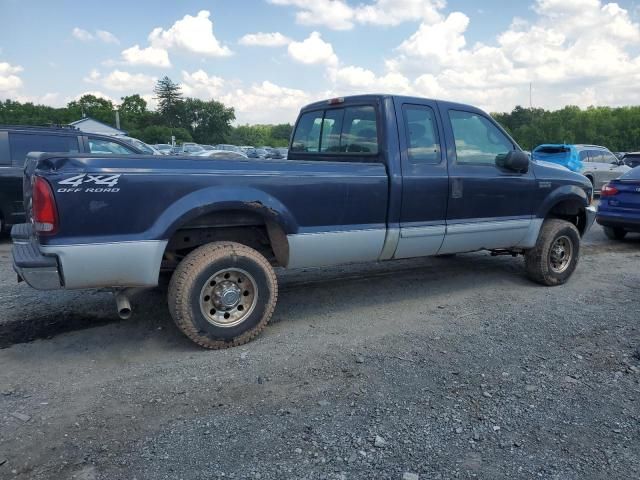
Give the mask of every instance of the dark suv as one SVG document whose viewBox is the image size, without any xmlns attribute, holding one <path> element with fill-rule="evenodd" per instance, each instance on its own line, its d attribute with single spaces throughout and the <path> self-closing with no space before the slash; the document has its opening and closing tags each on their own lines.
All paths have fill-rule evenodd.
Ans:
<svg viewBox="0 0 640 480">
<path fill-rule="evenodd" d="M 71 127 L 48 127 L 12 126 L 0 125 L 0 233 L 12 224 L 24 222 L 24 211 L 22 199 L 22 180 L 24 163 L 27 153 L 36 151 L 45 152 L 88 153 L 127 155 L 143 153 L 132 145 L 113 137 L 88 133 Z"/>
</svg>

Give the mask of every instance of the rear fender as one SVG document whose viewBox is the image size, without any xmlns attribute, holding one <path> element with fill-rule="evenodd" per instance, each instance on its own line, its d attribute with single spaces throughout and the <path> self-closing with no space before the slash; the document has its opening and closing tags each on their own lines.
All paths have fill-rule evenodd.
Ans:
<svg viewBox="0 0 640 480">
<path fill-rule="evenodd" d="M 231 210 L 257 213 L 265 219 L 265 223 L 278 225 L 287 234 L 294 233 L 298 230 L 298 226 L 290 211 L 276 198 L 262 191 L 252 188 L 237 188 L 211 187 L 193 192 L 183 197 L 168 207 L 154 224 L 150 230 L 151 237 L 155 239 L 168 240 L 182 226 L 204 215 L 220 211 L 227 211 Z"/>
</svg>

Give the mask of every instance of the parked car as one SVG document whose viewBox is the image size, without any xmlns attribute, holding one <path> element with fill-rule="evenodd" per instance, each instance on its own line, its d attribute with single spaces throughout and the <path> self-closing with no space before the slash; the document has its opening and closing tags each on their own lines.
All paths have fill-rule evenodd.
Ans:
<svg viewBox="0 0 640 480">
<path fill-rule="evenodd" d="M 604 227 L 604 231 L 608 238 L 622 241 L 629 232 L 640 232 L 640 168 L 633 168 L 621 177 L 610 182 L 603 187 L 595 221 Z"/>
<path fill-rule="evenodd" d="M 266 146 L 258 147 L 266 152 L 265 158 L 270 158 L 273 152 L 273 147 Z"/>
<path fill-rule="evenodd" d="M 544 285 L 561 285 L 570 278 L 578 264 L 581 237 L 589 230 L 596 213 L 591 205 L 592 184 L 583 176 L 563 168 L 532 162 L 509 135 L 486 113 L 469 105 L 399 96 L 363 95 L 313 103 L 303 108 L 297 120 L 287 161 L 260 161 L 159 159 L 147 156 L 128 161 L 76 154 L 31 154 L 24 174 L 30 223 L 13 227 L 13 261 L 19 276 L 35 289 L 113 288 L 120 316 L 131 315 L 128 287 L 156 287 L 160 272 L 173 272 L 168 292 L 169 310 L 179 328 L 198 345 L 209 348 L 224 348 L 249 342 L 265 327 L 274 310 L 279 290 L 274 265 L 289 268 L 312 267 L 489 250 L 495 255 L 524 255 L 527 276 Z M 93 211 L 98 202 L 101 206 L 99 216 Z"/>
<path fill-rule="evenodd" d="M 584 175 L 588 178 L 594 187 L 594 192 L 599 193 L 603 185 L 611 180 L 619 177 L 629 170 L 627 166 L 605 147 L 592 145 L 543 144 L 535 148 L 532 153 L 532 159 L 559 164 Z"/>
<path fill-rule="evenodd" d="M 156 144 L 152 146 L 165 155 L 171 155 L 173 147 L 169 144 Z"/>
<path fill-rule="evenodd" d="M 216 150 L 232 151 L 233 152 L 243 153 L 240 147 L 234 145 L 226 144 L 217 144 L 215 147 Z"/>
<path fill-rule="evenodd" d="M 275 159 L 287 159 L 288 155 L 288 149 L 284 148 L 275 148 L 277 149 L 273 149 L 272 154 L 271 152 L 270 158 Z"/>
<path fill-rule="evenodd" d="M 241 152 L 232 151 L 224 150 L 213 150 L 211 151 L 205 151 L 200 153 L 195 156 L 200 157 L 206 158 L 227 159 L 235 159 L 239 160 L 246 159 L 249 157 L 247 155 Z"/>
<path fill-rule="evenodd" d="M 22 192 L 23 188 L 22 180 L 24 165 L 27 153 L 35 151 L 44 152 L 97 153 L 112 155 L 116 154 L 123 155 L 144 153 L 136 147 L 114 137 L 87 133 L 71 127 L 52 127 L 14 126 L 0 125 L 0 233 L 13 224 L 24 222 L 25 217 Z"/>
<path fill-rule="evenodd" d="M 263 159 L 267 157 L 267 151 L 262 149 L 258 149 L 254 148 L 247 151 L 246 155 L 247 154 L 248 158 L 261 158 Z"/>
<path fill-rule="evenodd" d="M 132 145 L 145 154 L 154 155 L 162 155 L 164 154 L 154 147 L 145 143 L 138 139 L 132 137 L 121 135 L 114 136 L 114 137 L 122 140 L 131 145 Z"/>
<path fill-rule="evenodd" d="M 200 145 L 193 143 L 184 143 L 183 145 L 177 146 L 172 149 L 172 155 L 196 155 L 201 153 L 205 151 Z"/>
<path fill-rule="evenodd" d="M 640 152 L 629 152 L 631 153 L 626 153 L 622 159 L 625 165 L 630 166 L 628 167 L 634 168 L 640 166 Z"/>
</svg>

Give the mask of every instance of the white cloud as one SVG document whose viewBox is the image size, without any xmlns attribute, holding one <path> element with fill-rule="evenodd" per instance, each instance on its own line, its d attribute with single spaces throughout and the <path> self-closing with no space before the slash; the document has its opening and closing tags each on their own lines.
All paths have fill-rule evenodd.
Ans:
<svg viewBox="0 0 640 480">
<path fill-rule="evenodd" d="M 441 16 L 439 11 L 445 7 L 446 3 L 444 0 L 377 0 L 373 4 L 367 5 L 360 5 L 355 11 L 356 20 L 361 23 L 367 23 L 378 25 L 396 26 L 404 22 L 411 21 L 422 20 L 432 23 L 439 21 Z"/>
<path fill-rule="evenodd" d="M 23 67 L 16 65 L 12 65 L 7 62 L 0 62 L 0 95 L 8 97 L 14 95 L 23 85 L 22 79 L 17 74 L 23 71 Z"/>
<path fill-rule="evenodd" d="M 150 91 L 157 81 L 158 78 L 143 74 L 134 74 L 116 69 L 111 72 L 107 75 L 102 75 L 99 71 L 94 69 L 89 74 L 84 80 L 89 83 L 97 84 L 109 90 L 124 92 L 131 92 L 136 93 L 142 91 Z"/>
<path fill-rule="evenodd" d="M 244 35 L 238 42 L 242 45 L 251 46 L 274 47 L 284 46 L 289 44 L 292 40 L 278 32 L 268 33 L 259 32 L 257 33 Z"/>
<path fill-rule="evenodd" d="M 288 47 L 288 52 L 291 58 L 298 62 L 305 64 L 324 64 L 332 66 L 338 64 L 338 59 L 331 44 L 322 40 L 320 33 L 316 32 L 312 32 L 308 38 L 300 42 L 291 42 Z"/>
<path fill-rule="evenodd" d="M 110 32 L 109 31 L 101 30 L 97 30 L 96 33 L 96 37 L 104 43 L 119 44 L 120 42 L 116 36 Z"/>
<path fill-rule="evenodd" d="M 594 104 L 631 104 L 640 97 L 636 86 L 640 76 L 640 59 L 636 48 L 640 40 L 640 26 L 632 21 L 628 12 L 615 3 L 604 4 L 599 0 L 536 0 L 533 11 L 538 15 L 530 22 L 516 18 L 508 29 L 497 36 L 494 44 L 477 43 L 469 46 L 466 39 L 469 18 L 461 12 L 454 12 L 436 22 L 422 22 L 416 32 L 399 45 L 394 56 L 386 62 L 387 71 L 400 73 L 412 79 L 411 88 L 418 95 L 433 96 L 476 104 L 488 110 L 509 110 L 517 104 L 528 104 L 529 82 L 534 84 L 534 105 L 549 108 L 558 108 L 569 102 L 581 105 Z"/>
<path fill-rule="evenodd" d="M 186 15 L 180 20 L 176 21 L 168 30 L 158 27 L 153 30 L 149 36 L 149 42 L 153 47 L 167 49 L 176 48 L 203 55 L 214 57 L 224 57 L 232 54 L 231 50 L 226 46 L 221 44 L 215 36 L 213 32 L 213 23 L 210 19 L 210 12 L 206 10 L 201 10 L 196 16 Z"/>
<path fill-rule="evenodd" d="M 295 122 L 299 109 L 310 102 L 312 98 L 306 91 L 284 87 L 265 81 L 247 88 L 239 88 L 231 90 L 226 94 L 218 99 L 226 105 L 234 107 L 236 114 L 236 122 L 240 124 L 251 123 L 278 123 Z M 262 105 L 268 105 L 268 108 L 255 108 Z"/>
<path fill-rule="evenodd" d="M 440 18 L 438 11 L 445 6 L 445 0 L 378 0 L 368 3 L 361 3 L 357 6 L 352 6 L 344 0 L 267 0 L 271 3 L 276 5 L 297 7 L 296 20 L 301 25 L 318 25 L 337 30 L 349 30 L 357 23 L 390 26 L 394 26 L 407 21 L 424 20 L 430 22 L 437 22 Z"/>
<path fill-rule="evenodd" d="M 192 73 L 188 73 L 187 71 L 182 71 L 183 82 L 181 86 L 183 92 L 186 96 L 190 96 L 210 99 L 218 97 L 222 92 L 225 82 L 222 78 L 215 76 L 210 76 L 201 69 Z"/>
<path fill-rule="evenodd" d="M 143 49 L 136 45 L 122 51 L 122 58 L 126 64 L 135 65 L 142 65 L 167 68 L 167 67 L 171 67 L 171 64 L 168 53 L 165 49 L 151 46 Z"/>
<path fill-rule="evenodd" d="M 118 44 L 120 43 L 118 39 L 115 35 L 108 31 L 102 30 L 97 30 L 93 33 L 84 29 L 78 27 L 74 27 L 72 31 L 72 36 L 78 40 L 85 42 L 92 41 L 96 39 L 108 44 Z"/>
</svg>

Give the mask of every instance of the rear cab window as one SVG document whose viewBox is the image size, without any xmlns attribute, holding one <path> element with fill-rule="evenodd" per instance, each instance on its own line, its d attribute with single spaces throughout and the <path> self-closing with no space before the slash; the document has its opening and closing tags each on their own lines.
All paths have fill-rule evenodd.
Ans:
<svg viewBox="0 0 640 480">
<path fill-rule="evenodd" d="M 73 135 L 62 135 L 35 133 L 28 133 L 10 132 L 9 136 L 10 154 L 13 166 L 23 166 L 28 153 L 33 152 L 49 152 L 76 153 L 80 152 L 79 147 L 78 137 Z"/>
<path fill-rule="evenodd" d="M 122 154 L 127 155 L 132 154 L 136 154 L 137 152 L 117 142 L 112 141 L 95 137 L 88 137 L 89 147 L 89 153 L 106 154 Z"/>
<path fill-rule="evenodd" d="M 318 159 L 335 156 L 348 157 L 377 156 L 379 150 L 377 110 L 371 105 L 355 105 L 338 108 L 331 108 L 306 112 L 301 115 L 296 126 L 291 147 L 291 153 L 300 153 L 309 154 L 305 159 L 313 160 L 314 154 L 318 154 Z M 330 161 L 334 158 L 325 158 Z"/>
</svg>

